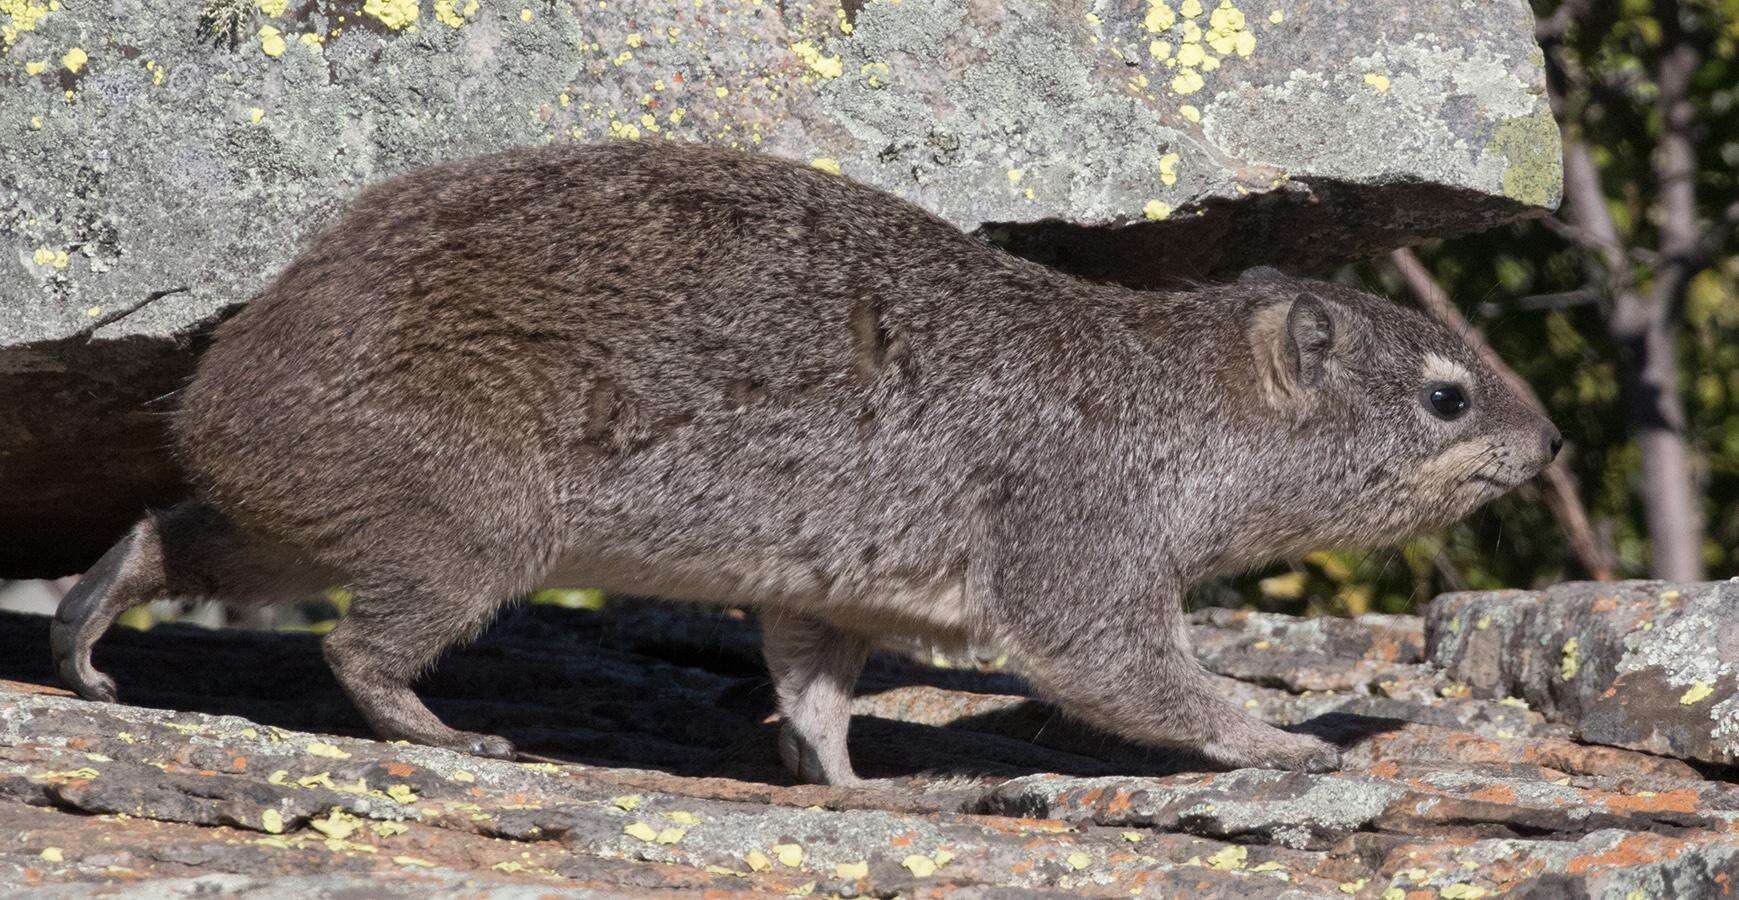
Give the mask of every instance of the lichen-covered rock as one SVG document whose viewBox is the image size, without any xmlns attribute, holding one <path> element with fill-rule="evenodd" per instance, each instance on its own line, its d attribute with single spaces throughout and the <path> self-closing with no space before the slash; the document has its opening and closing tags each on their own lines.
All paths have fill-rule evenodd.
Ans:
<svg viewBox="0 0 1739 900">
<path fill-rule="evenodd" d="M 1481 697 L 1517 697 L 1551 720 L 1569 725 L 1582 740 L 1726 766 L 1739 760 L 1739 582 L 1672 584 L 1660 582 L 1566 583 L 1541 592 L 1508 591 L 1449 594 L 1435 600 L 1425 616 L 1430 659 Z"/>
<path fill-rule="evenodd" d="M 1556 204 L 1559 154 L 1525 2 L 1323 5 L 1294 1 L 1103 0 L 1024 4 L 926 0 L 766 3 L 761 0 L 475 3 L 468 0 L 371 0 L 366 5 L 207 0 L 212 21 L 236 41 L 207 39 L 193 3 L 16 1 L 0 5 L 0 440 L 0 527 L 20 537 L 0 544 L 0 576 L 59 575 L 84 567 L 145 504 L 173 499 L 179 486 L 163 450 L 162 418 L 212 317 L 254 295 L 363 184 L 412 168 L 518 144 L 617 139 L 706 141 L 787 156 L 896 192 L 1016 250 L 1086 274 L 1141 283 L 1268 262 L 1309 270 L 1429 235 L 1480 229 Z M 162 298 L 84 341 L 82 332 L 151 295 Z"/>
<path fill-rule="evenodd" d="M 530 607 L 447 660 L 421 691 L 453 725 L 503 732 L 532 753 L 516 764 L 369 739 L 323 666 L 313 635 L 207 631 L 179 626 L 117 631 L 98 646 L 97 662 L 118 677 L 127 705 L 82 703 L 52 685 L 44 617 L 0 615 L 0 890 L 37 895 L 537 896 L 677 890 L 695 893 L 920 896 L 1045 893 L 1225 897 L 1478 897 L 1513 891 L 1549 896 L 1678 896 L 1717 893 L 1739 875 L 1739 789 L 1668 757 L 1563 740 L 1532 710 L 1479 698 L 1423 661 L 1422 621 L 1408 616 L 1314 621 L 1210 609 L 1194 616 L 1192 633 L 1233 694 L 1270 721 L 1296 722 L 1347 747 L 1341 772 L 1204 771 L 1199 760 L 1127 745 L 1060 719 L 1007 672 L 935 668 L 886 654 L 873 659 L 854 706 L 852 753 L 875 785 L 858 790 L 792 785 L 776 762 L 770 690 L 756 659 L 753 619 L 707 610 L 623 602 L 599 612 Z M 1467 711 L 1497 706 L 1514 720 Z M 1364 663 L 1366 678 L 1334 680 Z"/>
</svg>

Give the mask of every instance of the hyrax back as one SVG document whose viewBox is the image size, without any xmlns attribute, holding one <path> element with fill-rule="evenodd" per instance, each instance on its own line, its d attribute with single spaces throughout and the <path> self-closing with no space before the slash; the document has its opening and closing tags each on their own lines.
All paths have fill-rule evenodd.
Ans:
<svg viewBox="0 0 1739 900">
<path fill-rule="evenodd" d="M 1141 741 L 1198 748 L 1218 764 L 1321 768 L 1336 761 L 1331 746 L 1254 721 L 1210 692 L 1181 622 L 1178 595 L 1196 578 L 1328 544 L 1380 542 L 1445 523 L 1533 474 L 1555 448 L 1549 424 L 1510 395 L 1455 336 L 1394 305 L 1327 284 L 1272 278 L 1164 295 L 1084 283 L 1005 254 L 892 196 L 792 163 L 691 146 L 617 144 L 517 151 L 415 173 L 374 187 L 220 332 L 185 393 L 174 431 L 198 500 L 140 524 L 67 598 L 54 634 L 64 676 L 89 697 L 113 692 L 89 664 L 89 647 L 120 609 L 169 590 L 259 596 L 261 584 L 348 584 L 357 601 L 324 645 L 337 676 L 379 734 L 487 753 L 511 753 L 505 740 L 447 729 L 407 686 L 446 647 L 475 635 L 501 603 L 541 585 L 561 583 L 678 599 L 763 605 L 768 658 L 788 722 L 781 751 L 801 778 L 853 782 L 844 744 L 850 691 L 873 637 L 890 633 L 998 641 L 1022 655 L 1040 688 L 1080 717 Z"/>
</svg>

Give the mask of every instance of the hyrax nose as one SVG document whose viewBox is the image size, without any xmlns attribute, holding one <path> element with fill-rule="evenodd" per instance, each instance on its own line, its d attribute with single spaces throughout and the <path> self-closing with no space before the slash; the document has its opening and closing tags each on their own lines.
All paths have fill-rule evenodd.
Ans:
<svg viewBox="0 0 1739 900">
<path fill-rule="evenodd" d="M 1548 422 L 1543 429 L 1542 435 L 1546 452 L 1547 463 L 1556 458 L 1562 447 L 1563 443 L 1562 435 L 1556 427 Z"/>
</svg>

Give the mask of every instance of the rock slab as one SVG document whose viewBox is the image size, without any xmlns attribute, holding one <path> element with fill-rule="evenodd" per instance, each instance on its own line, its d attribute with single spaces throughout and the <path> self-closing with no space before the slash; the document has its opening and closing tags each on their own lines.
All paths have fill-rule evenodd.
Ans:
<svg viewBox="0 0 1739 900">
<path fill-rule="evenodd" d="M 1432 661 L 1479 696 L 1520 698 L 1547 718 L 1570 726 L 1581 740 L 1726 766 L 1739 761 L 1739 582 L 1677 584 L 1641 582 L 1563 584 L 1541 592 L 1509 591 L 1449 594 L 1435 600 L 1425 615 L 1427 647 Z"/>
<path fill-rule="evenodd" d="M 370 0 L 366 3 L 207 0 L 206 7 L 142 0 L 84 3 L 15 0 L 0 5 L 0 528 L 21 537 L 0 544 L 0 577 L 56 576 L 83 569 L 147 504 L 171 501 L 180 489 L 160 424 L 212 320 L 255 294 L 363 185 L 406 170 L 514 145 L 616 139 L 705 141 L 790 157 L 890 190 L 1017 251 L 1084 274 L 1142 284 L 1271 262 L 1307 271 L 1425 237 L 1481 229 L 1555 206 L 1560 190 L 1559 154 L 1528 6 L 1520 0 L 1343 4 L 1103 0 L 1031 4 L 901 0 L 766 3 L 761 0 L 492 3 L 446 0 Z M 160 299 L 84 339 L 94 324 L 159 293 Z"/>
<path fill-rule="evenodd" d="M 1672 758 L 1570 741 L 1536 711 L 1475 696 L 1425 662 L 1423 622 L 1411 616 L 1312 621 L 1211 609 L 1194 617 L 1191 633 L 1230 694 L 1263 718 L 1308 728 L 1346 745 L 1346 763 L 1339 773 L 1219 772 L 1063 723 L 1007 672 L 935 667 L 885 653 L 874 658 L 854 704 L 852 750 L 861 772 L 882 780 L 862 791 L 791 785 L 779 767 L 753 620 L 733 614 L 618 603 L 598 612 L 532 607 L 450 658 L 420 691 L 455 726 L 503 732 L 535 755 L 509 763 L 368 739 L 321 664 L 314 636 L 159 627 L 148 633 L 119 630 L 98 646 L 97 663 L 118 677 L 127 705 L 86 703 L 63 695 L 49 677 L 45 618 L 0 614 L 0 861 L 0 889 L 44 896 L 555 896 L 649 892 L 917 896 L 1061 893 L 1109 896 L 1468 898 L 1500 894 L 1613 897 L 1714 895 L 1739 874 L 1739 789 Z"/>
</svg>

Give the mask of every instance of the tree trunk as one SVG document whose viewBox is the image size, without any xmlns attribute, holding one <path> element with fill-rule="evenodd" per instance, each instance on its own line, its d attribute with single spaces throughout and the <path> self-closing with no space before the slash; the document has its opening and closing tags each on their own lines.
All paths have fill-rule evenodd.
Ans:
<svg viewBox="0 0 1739 900">
<path fill-rule="evenodd" d="M 1701 554 L 1703 525 L 1685 433 L 1685 417 L 1679 391 L 1676 332 L 1671 314 L 1654 309 L 1639 309 L 1641 298 L 1632 295 L 1619 297 L 1617 306 L 1631 310 L 1613 317 L 1613 335 L 1620 345 L 1620 378 L 1626 412 L 1642 454 L 1642 495 L 1651 546 L 1651 572 L 1655 577 L 1675 581 L 1696 581 L 1705 577 Z"/>
</svg>

